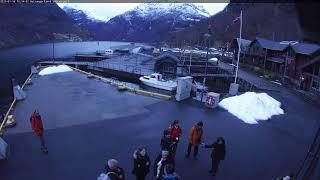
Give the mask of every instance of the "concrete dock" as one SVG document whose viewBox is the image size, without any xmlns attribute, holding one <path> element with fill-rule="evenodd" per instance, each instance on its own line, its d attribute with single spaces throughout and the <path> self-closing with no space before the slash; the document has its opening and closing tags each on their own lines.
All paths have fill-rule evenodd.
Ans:
<svg viewBox="0 0 320 180">
<path fill-rule="evenodd" d="M 8 161 L 0 162 L 0 178 L 6 180 L 29 179 L 35 180 L 80 179 L 95 179 L 103 170 L 104 165 L 109 158 L 117 158 L 126 172 L 127 180 L 135 179 L 131 173 L 133 165 L 132 154 L 135 148 L 145 145 L 153 162 L 160 149 L 160 139 L 163 131 L 175 119 L 180 120 L 183 131 L 182 139 L 179 143 L 176 158 L 176 170 L 184 180 L 192 180 L 199 179 L 203 180 L 220 179 L 226 180 L 243 179 L 250 179 L 269 180 L 297 170 L 304 159 L 315 132 L 319 124 L 320 110 L 286 91 L 273 91 L 268 93 L 283 104 L 285 114 L 272 117 L 272 119 L 255 125 L 246 124 L 226 111 L 220 108 L 212 110 L 207 109 L 190 99 L 182 102 L 168 101 L 126 92 L 119 92 L 112 86 L 95 79 L 88 79 L 86 75 L 74 71 L 44 76 L 33 77 L 33 84 L 25 87 L 27 97 L 24 101 L 18 102 L 13 112 L 14 118 L 18 123 L 16 127 L 5 131 L 4 138 L 10 145 L 12 149 L 11 156 Z M 211 143 L 218 136 L 222 136 L 226 139 L 227 157 L 221 164 L 219 171 L 215 179 L 207 173 L 210 167 L 210 151 L 200 147 L 199 160 L 185 159 L 184 155 L 187 147 L 187 135 L 190 127 L 200 120 L 204 121 L 204 142 Z M 40 143 L 31 131 L 29 120 L 30 114 L 34 109 L 38 109 L 42 116 L 45 129 L 45 139 L 50 152 L 47 156 L 40 151 Z M 154 179 L 150 173 L 146 179 Z"/>
</svg>

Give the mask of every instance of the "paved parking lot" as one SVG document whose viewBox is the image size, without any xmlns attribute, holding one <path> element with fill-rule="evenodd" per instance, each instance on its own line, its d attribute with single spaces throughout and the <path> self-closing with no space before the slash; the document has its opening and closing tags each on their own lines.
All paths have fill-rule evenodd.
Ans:
<svg viewBox="0 0 320 180">
<path fill-rule="evenodd" d="M 314 134 L 319 124 L 320 110 L 285 91 L 272 91 L 267 93 L 282 103 L 285 111 L 284 115 L 275 116 L 270 120 L 254 125 L 246 124 L 221 108 L 211 110 L 204 108 L 192 100 L 181 102 L 168 101 L 140 95 L 136 95 L 129 92 L 117 92 L 114 87 L 93 79 L 89 79 L 84 75 L 74 72 L 70 72 L 35 78 L 33 84 L 26 89 L 27 99 L 18 103 L 14 111 L 15 118 L 18 123 L 17 127 L 8 130 L 3 138 L 12 146 L 12 154 L 8 162 L 0 162 L 0 177 L 7 180 L 30 179 L 34 180 L 81 179 L 95 179 L 100 173 L 108 158 L 117 158 L 125 170 L 128 179 L 135 179 L 131 174 L 133 164 L 132 159 L 132 153 L 138 146 L 146 146 L 153 161 L 160 149 L 160 140 L 163 129 L 168 127 L 169 123 L 175 119 L 180 119 L 183 131 L 183 136 L 178 147 L 176 159 L 176 171 L 181 175 L 183 180 L 198 180 L 221 179 L 225 180 L 248 179 L 270 180 L 289 172 L 296 171 L 305 156 Z M 204 141 L 210 143 L 218 136 L 225 136 L 227 152 L 226 159 L 221 163 L 220 170 L 215 178 L 209 176 L 210 156 L 209 150 L 200 149 L 199 160 L 185 159 L 184 154 L 187 147 L 187 134 L 192 125 L 201 119 L 204 123 Z M 34 108 L 38 108 L 43 118 L 46 130 L 45 136 L 49 150 L 49 155 L 41 154 L 39 141 L 32 133 L 29 126 L 29 117 Z M 147 179 L 154 179 L 150 174 Z"/>
</svg>

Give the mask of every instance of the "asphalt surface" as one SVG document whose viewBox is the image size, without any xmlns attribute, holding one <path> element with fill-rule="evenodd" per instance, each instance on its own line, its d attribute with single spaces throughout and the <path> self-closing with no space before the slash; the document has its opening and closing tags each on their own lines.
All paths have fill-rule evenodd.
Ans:
<svg viewBox="0 0 320 180">
<path fill-rule="evenodd" d="M 81 179 L 95 179 L 103 170 L 104 165 L 109 158 L 117 158 L 126 172 L 127 179 L 135 179 L 130 173 L 133 167 L 132 156 L 134 149 L 140 146 L 146 146 L 153 161 L 160 149 L 160 140 L 163 129 L 168 127 L 171 121 L 179 118 L 183 131 L 183 135 L 178 147 L 176 158 L 176 172 L 181 175 L 183 180 L 198 180 L 221 179 L 225 180 L 244 179 L 250 179 L 269 180 L 297 170 L 305 156 L 314 134 L 319 124 L 320 110 L 289 93 L 285 91 L 272 91 L 266 92 L 282 103 L 285 111 L 284 115 L 274 116 L 270 120 L 254 125 L 246 124 L 226 111 L 220 108 L 212 110 L 204 108 L 197 103 L 190 99 L 182 102 L 167 101 L 140 95 L 136 95 L 129 92 L 117 92 L 114 87 L 93 79 L 87 79 L 84 75 L 74 72 L 67 72 L 48 76 L 36 77 L 33 84 L 26 89 L 27 99 L 18 103 L 14 111 L 14 116 L 18 124 L 15 128 L 7 130 L 4 139 L 11 145 L 11 155 L 9 160 L 0 162 L 0 178 L 6 180 L 30 179 L 34 180 Z M 216 137 L 221 136 L 225 138 L 227 151 L 226 158 L 221 164 L 219 171 L 216 177 L 209 176 L 208 171 L 210 167 L 210 151 L 200 147 L 198 160 L 185 159 L 184 155 L 187 147 L 187 132 L 198 120 L 202 120 L 204 124 L 204 142 L 211 143 Z M 30 130 L 29 119 L 30 115 L 34 108 L 38 108 L 43 118 L 45 129 L 45 139 L 50 152 L 47 156 L 40 151 L 40 143 Z M 154 179 L 150 173 L 146 179 Z"/>
</svg>

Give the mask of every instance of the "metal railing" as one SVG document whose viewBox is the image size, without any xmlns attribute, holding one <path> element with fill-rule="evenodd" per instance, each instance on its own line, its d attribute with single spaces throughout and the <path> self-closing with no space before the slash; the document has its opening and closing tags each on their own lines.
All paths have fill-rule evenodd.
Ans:
<svg viewBox="0 0 320 180">
<path fill-rule="evenodd" d="M 0 134 L 1 136 L 4 132 L 3 129 L 4 131 L 4 127 L 7 121 L 8 117 L 12 111 L 17 101 L 17 100 L 15 97 L 14 99 L 5 115 L 0 126 Z M 27 78 L 21 88 L 22 90 L 26 85 L 28 80 L 32 77 L 32 72 Z"/>
</svg>

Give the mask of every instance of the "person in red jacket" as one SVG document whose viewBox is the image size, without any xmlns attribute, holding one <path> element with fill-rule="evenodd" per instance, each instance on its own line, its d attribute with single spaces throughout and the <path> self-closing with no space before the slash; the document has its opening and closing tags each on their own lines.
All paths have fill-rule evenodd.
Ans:
<svg viewBox="0 0 320 180">
<path fill-rule="evenodd" d="M 169 128 L 169 132 L 171 139 L 172 137 L 173 145 L 173 154 L 177 153 L 176 152 L 177 146 L 180 139 L 180 137 L 182 133 L 182 131 L 179 125 L 179 121 L 178 120 L 174 120 L 174 121 Z"/>
<path fill-rule="evenodd" d="M 33 132 L 38 136 L 41 142 L 41 149 L 44 153 L 48 153 L 47 147 L 45 145 L 45 141 L 43 135 L 44 131 L 41 117 L 38 111 L 36 109 L 32 114 L 30 118 L 30 121 Z"/>
</svg>

